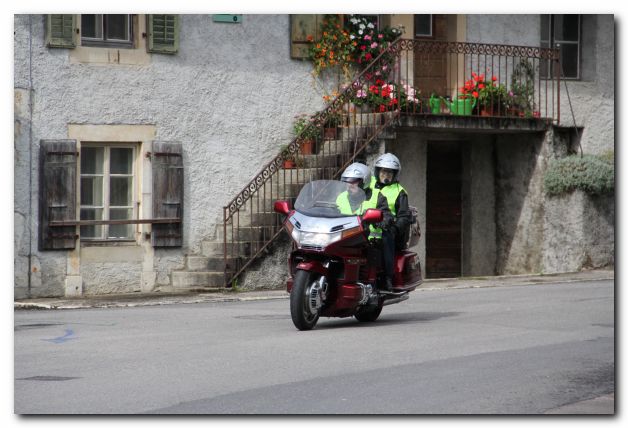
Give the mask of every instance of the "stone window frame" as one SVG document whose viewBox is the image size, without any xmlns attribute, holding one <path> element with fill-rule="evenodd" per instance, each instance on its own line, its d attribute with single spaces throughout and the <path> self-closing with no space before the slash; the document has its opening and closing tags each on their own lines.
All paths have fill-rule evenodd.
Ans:
<svg viewBox="0 0 628 428">
<path fill-rule="evenodd" d="M 152 125 L 89 125 L 69 124 L 68 129 L 68 137 L 77 141 L 77 150 L 80 154 L 83 144 L 90 145 L 126 147 L 135 146 L 134 163 L 134 204 L 133 217 L 151 218 L 152 212 L 152 189 L 151 168 L 149 156 L 156 133 L 156 128 Z M 134 229 L 134 239 L 82 239 L 79 234 L 79 247 L 94 246 L 139 245 L 146 241 L 150 241 L 151 224 L 135 224 Z M 78 159 L 76 203 L 76 218 L 80 220 L 80 182 L 81 178 L 80 159 Z"/>
</svg>

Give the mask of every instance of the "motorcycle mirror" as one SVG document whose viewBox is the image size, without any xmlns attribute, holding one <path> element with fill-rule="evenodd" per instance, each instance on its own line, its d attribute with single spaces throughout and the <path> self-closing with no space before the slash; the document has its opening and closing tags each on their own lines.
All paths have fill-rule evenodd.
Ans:
<svg viewBox="0 0 628 428">
<path fill-rule="evenodd" d="M 367 209 L 365 213 L 362 217 L 362 221 L 368 223 L 377 223 L 382 221 L 383 216 L 381 210 L 375 209 Z"/>
<path fill-rule="evenodd" d="M 282 200 L 278 200 L 274 202 L 274 211 L 280 214 L 287 215 L 288 215 L 290 211 L 288 203 L 288 201 Z"/>
</svg>

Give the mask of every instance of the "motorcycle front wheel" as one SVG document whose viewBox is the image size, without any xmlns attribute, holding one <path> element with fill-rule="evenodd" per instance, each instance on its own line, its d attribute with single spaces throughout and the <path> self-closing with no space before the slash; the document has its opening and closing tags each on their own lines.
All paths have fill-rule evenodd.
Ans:
<svg viewBox="0 0 628 428">
<path fill-rule="evenodd" d="M 293 285 L 290 296 L 290 308 L 292 320 L 295 326 L 300 330 L 311 330 L 316 324 L 319 318 L 319 308 L 313 308 L 312 300 L 317 297 L 312 295 L 312 289 L 321 275 L 311 272 L 300 270 L 295 273 Z"/>
</svg>

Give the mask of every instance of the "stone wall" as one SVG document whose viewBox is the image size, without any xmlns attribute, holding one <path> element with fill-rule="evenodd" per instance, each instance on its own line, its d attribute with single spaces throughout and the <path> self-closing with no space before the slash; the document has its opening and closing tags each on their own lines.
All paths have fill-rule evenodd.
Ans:
<svg viewBox="0 0 628 428">
<path fill-rule="evenodd" d="M 614 195 L 600 196 L 592 196 L 578 190 L 565 195 L 546 197 L 545 202 L 546 208 L 545 215 L 543 251 L 543 272 L 550 273 L 572 271 L 577 271 L 587 268 L 600 268 L 614 265 L 614 226 L 615 220 Z"/>
</svg>

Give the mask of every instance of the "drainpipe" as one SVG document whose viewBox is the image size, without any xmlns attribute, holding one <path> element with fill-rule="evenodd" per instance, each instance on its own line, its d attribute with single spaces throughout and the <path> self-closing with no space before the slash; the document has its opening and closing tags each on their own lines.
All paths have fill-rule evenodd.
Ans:
<svg viewBox="0 0 628 428">
<path fill-rule="evenodd" d="M 32 132 L 33 122 L 33 91 L 32 68 L 32 15 L 28 14 L 29 24 L 29 80 L 28 89 L 29 99 L 28 103 L 29 113 L 29 190 L 28 232 L 29 234 L 28 265 L 27 297 L 31 297 L 32 258 L 32 237 L 33 239 L 32 226 L 33 222 L 32 215 L 32 197 L 33 193 L 32 182 L 32 176 L 33 136 Z"/>
</svg>

